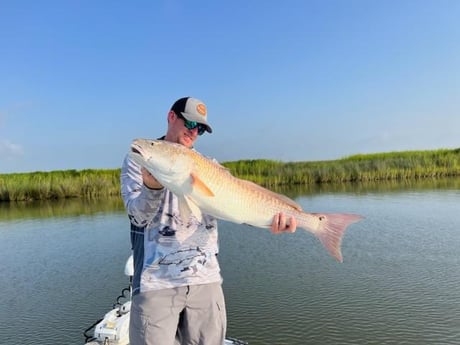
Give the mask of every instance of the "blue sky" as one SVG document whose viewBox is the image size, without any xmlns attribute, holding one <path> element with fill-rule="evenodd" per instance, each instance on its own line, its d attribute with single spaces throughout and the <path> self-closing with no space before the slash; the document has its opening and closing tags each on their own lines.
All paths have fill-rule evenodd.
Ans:
<svg viewBox="0 0 460 345">
<path fill-rule="evenodd" d="M 214 133 L 200 138 L 196 148 L 220 161 L 263 158 L 284 161 L 303 161 L 335 159 L 358 153 L 366 153 L 460 147 L 460 0 L 375 0 L 196 1 L 176 0 L 122 1 L 82 0 L 50 1 L 0 0 L 0 173 L 81 169 L 119 168 L 133 138 L 156 138 L 166 131 L 166 115 L 172 103 L 182 96 L 193 96 L 206 102 Z"/>
</svg>

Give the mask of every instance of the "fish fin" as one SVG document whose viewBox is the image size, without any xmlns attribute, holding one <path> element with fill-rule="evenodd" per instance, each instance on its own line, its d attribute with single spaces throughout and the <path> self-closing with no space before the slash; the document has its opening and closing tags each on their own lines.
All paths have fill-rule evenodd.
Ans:
<svg viewBox="0 0 460 345">
<path fill-rule="evenodd" d="M 191 185 L 192 183 L 192 188 L 197 191 L 201 194 L 205 196 L 213 197 L 215 196 L 211 189 L 196 175 L 193 172 L 191 175 L 192 180 Z"/>
<path fill-rule="evenodd" d="M 182 197 L 178 197 L 178 204 L 181 217 L 184 222 L 186 222 L 190 219 L 191 215 L 194 215 L 199 222 L 201 222 L 203 218 L 202 212 L 199 208 L 191 199 L 184 196 L 180 196 Z"/>
<path fill-rule="evenodd" d="M 231 175 L 230 169 L 224 166 L 217 161 L 215 160 L 212 161 L 222 170 L 222 171 Z"/>
<path fill-rule="evenodd" d="M 339 262 L 343 262 L 341 247 L 342 238 L 347 227 L 352 224 L 362 219 L 364 217 L 353 214 L 317 214 L 313 213 L 311 214 L 319 218 L 319 224 L 318 228 L 314 233 L 323 245 L 334 258 Z"/>
<path fill-rule="evenodd" d="M 184 222 L 187 222 L 190 217 L 192 213 L 192 211 L 188 204 L 187 200 L 182 196 L 183 197 L 178 197 L 178 204 L 180 215 L 180 216 Z"/>
<path fill-rule="evenodd" d="M 284 203 L 285 203 L 292 207 L 296 210 L 298 211 L 302 211 L 302 209 L 300 205 L 293 200 L 286 196 L 272 191 L 250 181 L 244 180 L 240 180 L 241 183 L 247 185 L 247 187 L 257 191 L 259 191 L 264 194 L 268 194 Z"/>
</svg>

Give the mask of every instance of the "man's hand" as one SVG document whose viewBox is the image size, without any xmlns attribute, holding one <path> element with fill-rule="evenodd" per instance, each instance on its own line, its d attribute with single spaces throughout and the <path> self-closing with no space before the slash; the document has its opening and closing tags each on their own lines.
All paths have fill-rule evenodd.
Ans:
<svg viewBox="0 0 460 345">
<path fill-rule="evenodd" d="M 286 217 L 284 213 L 280 212 L 274 216 L 273 221 L 271 228 L 272 233 L 277 234 L 284 233 L 286 232 L 291 233 L 295 232 L 297 225 L 296 219 L 293 217 L 290 218 L 288 224 Z"/>
<path fill-rule="evenodd" d="M 162 189 L 163 187 L 155 178 L 146 168 L 142 167 L 141 170 L 143 181 L 144 184 L 147 188 L 152 189 Z"/>
</svg>

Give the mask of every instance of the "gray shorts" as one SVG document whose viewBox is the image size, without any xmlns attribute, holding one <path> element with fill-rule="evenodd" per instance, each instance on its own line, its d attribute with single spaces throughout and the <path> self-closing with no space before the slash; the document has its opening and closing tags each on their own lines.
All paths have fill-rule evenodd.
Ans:
<svg viewBox="0 0 460 345">
<path fill-rule="evenodd" d="M 226 331 L 226 314 L 225 303 L 221 283 L 210 284 L 196 285 L 139 293 L 133 297 L 130 315 L 130 327 L 129 331 L 130 345 L 187 345 L 191 344 L 202 345 L 223 345 Z"/>
</svg>

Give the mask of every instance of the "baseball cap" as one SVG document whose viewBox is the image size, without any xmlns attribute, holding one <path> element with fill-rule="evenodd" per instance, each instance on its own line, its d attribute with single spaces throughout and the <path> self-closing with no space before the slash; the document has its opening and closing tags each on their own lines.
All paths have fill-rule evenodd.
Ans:
<svg viewBox="0 0 460 345">
<path fill-rule="evenodd" d="M 201 101 L 195 98 L 191 97 L 184 97 L 179 99 L 172 105 L 171 110 L 177 114 L 181 115 L 190 121 L 194 121 L 206 125 L 206 132 L 212 133 L 212 129 L 207 121 L 207 109 L 205 104 Z"/>
</svg>

